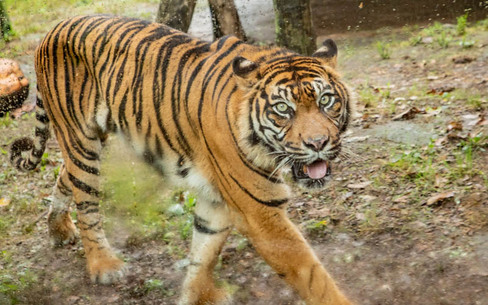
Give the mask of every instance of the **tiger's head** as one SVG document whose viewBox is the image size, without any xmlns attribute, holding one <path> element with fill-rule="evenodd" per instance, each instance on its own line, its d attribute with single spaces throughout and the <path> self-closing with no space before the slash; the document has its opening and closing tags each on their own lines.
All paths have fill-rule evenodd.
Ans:
<svg viewBox="0 0 488 305">
<path fill-rule="evenodd" d="M 315 188 L 322 187 L 331 175 L 331 160 L 337 157 L 341 149 L 341 135 L 347 127 L 351 111 L 349 91 L 334 70 L 337 60 L 337 45 L 329 38 L 310 58 L 289 52 L 275 51 L 275 55 L 264 60 L 262 56 L 255 61 L 242 57 L 235 58 L 232 67 L 240 88 L 244 88 L 244 98 L 246 102 L 241 104 L 239 117 L 240 145 L 244 147 L 248 158 L 258 166 L 270 169 L 274 173 L 280 170 L 291 170 L 294 181 L 305 188 Z"/>
</svg>

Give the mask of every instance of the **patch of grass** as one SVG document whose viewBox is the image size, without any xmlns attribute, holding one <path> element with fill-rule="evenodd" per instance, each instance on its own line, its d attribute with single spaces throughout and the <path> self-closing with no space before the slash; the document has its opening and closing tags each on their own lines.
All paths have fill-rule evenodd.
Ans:
<svg viewBox="0 0 488 305">
<path fill-rule="evenodd" d="M 10 117 L 10 115 L 8 112 L 2 117 L 0 117 L 0 128 L 8 128 L 12 126 L 17 126 L 18 124 L 18 122 Z"/>
<path fill-rule="evenodd" d="M 448 48 L 451 41 L 452 40 L 450 36 L 443 31 L 436 37 L 436 41 L 440 47 L 445 49 Z"/>
<path fill-rule="evenodd" d="M 20 304 L 24 303 L 20 295 L 21 292 L 29 290 L 33 285 L 37 283 L 37 276 L 27 268 L 23 267 L 18 268 L 18 269 L 11 265 L 11 254 L 6 251 L 0 251 L 0 255 L 2 262 L 3 268 L 0 269 L 0 301 L 5 302 L 8 304 Z"/>
<path fill-rule="evenodd" d="M 377 106 L 378 104 L 378 97 L 375 93 L 373 88 L 366 83 L 365 85 L 361 85 L 359 88 L 358 93 L 358 102 L 362 103 L 366 108 L 373 108 Z"/>
<path fill-rule="evenodd" d="M 473 40 L 469 40 L 465 37 L 467 36 L 465 34 L 459 43 L 459 44 L 463 49 L 467 49 L 472 48 L 475 43 L 475 41 Z"/>
<path fill-rule="evenodd" d="M 417 36 L 413 36 L 409 41 L 410 45 L 415 46 L 419 45 L 422 41 L 422 36 L 418 35 Z"/>
<path fill-rule="evenodd" d="M 10 227 L 14 222 L 14 219 L 11 217 L 0 215 L 0 234 L 3 236 L 8 235 L 8 231 Z"/>
<path fill-rule="evenodd" d="M 391 45 L 388 43 L 377 41 L 376 44 L 376 48 L 380 56 L 383 60 L 392 58 L 391 57 L 392 49 L 391 50 Z"/>
<path fill-rule="evenodd" d="M 149 16 L 144 10 L 133 9 L 139 4 L 147 4 L 149 1 L 139 0 L 107 0 L 103 1 L 83 0 L 5 0 L 5 5 L 9 13 L 12 23 L 12 27 L 15 32 L 14 37 L 22 37 L 32 34 L 43 34 L 53 27 L 56 23 L 63 19 L 73 16 L 78 15 L 100 13 L 105 13 L 117 15 L 124 15 L 132 17 L 138 17 Z M 151 0 L 150 3 L 155 6 L 157 3 Z"/>
<path fill-rule="evenodd" d="M 423 148 L 416 146 L 407 147 L 403 145 L 399 147 L 399 152 L 393 155 L 387 166 L 394 170 L 398 174 L 406 181 L 413 182 L 421 193 L 426 193 L 434 190 L 435 181 L 438 170 L 436 160 L 438 154 L 433 141 L 430 144 Z"/>
<path fill-rule="evenodd" d="M 320 219 L 311 219 L 307 221 L 303 224 L 308 234 L 314 236 L 320 236 L 325 234 L 329 232 L 331 230 L 328 226 L 329 222 L 330 222 L 328 218 L 324 218 Z"/>
<path fill-rule="evenodd" d="M 436 21 L 434 24 L 422 30 L 421 33 L 422 34 L 425 36 L 435 36 L 438 34 L 439 34 L 444 31 L 444 27 L 441 23 Z"/>
<path fill-rule="evenodd" d="M 465 13 L 464 15 L 457 17 L 457 22 L 456 29 L 457 35 L 462 36 L 466 34 L 466 30 L 468 23 L 467 21 L 468 17 L 468 13 Z"/>
<path fill-rule="evenodd" d="M 453 100 L 457 100 L 462 102 L 469 107 L 474 110 L 482 110 L 488 107 L 488 101 L 478 92 L 470 90 L 461 89 L 457 89 L 450 93 L 450 95 Z"/>
<path fill-rule="evenodd" d="M 476 167 L 474 163 L 474 154 L 481 152 L 485 152 L 488 147 L 488 136 L 483 135 L 481 132 L 476 135 L 469 137 L 466 141 L 461 141 L 457 146 L 458 149 L 454 153 L 456 159 L 456 163 L 449 172 L 449 175 L 452 181 L 457 181 L 461 178 L 468 176 L 474 176 L 478 174 L 482 174 Z"/>
</svg>

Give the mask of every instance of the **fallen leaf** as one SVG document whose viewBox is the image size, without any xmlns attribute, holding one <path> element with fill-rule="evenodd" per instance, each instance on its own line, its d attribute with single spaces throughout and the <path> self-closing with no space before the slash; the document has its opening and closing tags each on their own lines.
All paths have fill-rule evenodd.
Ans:
<svg viewBox="0 0 488 305">
<path fill-rule="evenodd" d="M 350 137 L 345 138 L 343 141 L 347 143 L 356 142 L 362 142 L 367 140 L 371 136 L 367 135 L 366 136 L 362 136 Z"/>
<path fill-rule="evenodd" d="M 0 207 L 4 207 L 9 205 L 11 201 L 10 199 L 6 198 L 0 198 Z"/>
<path fill-rule="evenodd" d="M 363 213 L 356 213 L 355 215 L 356 219 L 360 221 L 364 221 L 366 218 L 365 214 Z"/>
<path fill-rule="evenodd" d="M 310 209 L 308 213 L 310 217 L 322 218 L 330 215 L 330 209 L 325 207 L 321 209 L 316 209 L 314 208 Z"/>
<path fill-rule="evenodd" d="M 444 146 L 447 142 L 448 144 L 448 140 L 447 136 L 443 136 L 445 137 L 438 138 L 435 142 L 435 145 L 439 147 L 440 146 Z"/>
<path fill-rule="evenodd" d="M 397 115 L 392 118 L 393 121 L 404 120 L 409 120 L 413 119 L 416 115 L 416 114 L 420 113 L 425 114 L 426 112 L 415 107 L 412 107 L 407 110 Z"/>
<path fill-rule="evenodd" d="M 363 200 L 366 203 L 370 203 L 376 199 L 377 198 L 376 196 L 366 195 L 362 195 L 358 197 Z"/>
<path fill-rule="evenodd" d="M 436 173 L 434 186 L 440 188 L 444 187 L 448 182 L 448 179 Z"/>
<path fill-rule="evenodd" d="M 400 197 L 399 197 L 394 200 L 393 201 L 393 202 L 398 203 L 407 203 L 409 200 L 409 195 L 405 195 Z"/>
<path fill-rule="evenodd" d="M 488 125 L 488 121 L 485 117 L 485 114 L 484 113 L 480 113 L 479 116 L 479 118 L 475 125 L 477 126 L 481 126 Z"/>
<path fill-rule="evenodd" d="M 449 132 L 455 130 L 461 131 L 463 130 L 463 126 L 461 122 L 457 121 L 451 121 L 453 122 L 449 122 L 447 126 L 447 132 Z"/>
<path fill-rule="evenodd" d="M 426 204 L 429 206 L 440 202 L 448 198 L 454 197 L 454 192 L 443 192 L 445 193 L 440 193 L 433 196 L 428 199 Z"/>
<path fill-rule="evenodd" d="M 439 87 L 430 89 L 427 93 L 427 94 L 436 95 L 443 95 L 444 93 L 448 93 L 454 91 L 456 88 L 454 86 L 450 85 L 444 85 Z"/>
<path fill-rule="evenodd" d="M 465 135 L 462 135 L 456 132 L 450 132 L 447 134 L 447 138 L 450 140 L 466 140 L 469 138 Z"/>
<path fill-rule="evenodd" d="M 364 181 L 366 182 L 362 182 L 353 184 L 348 184 L 347 187 L 353 189 L 363 189 L 370 185 L 373 182 L 371 181 Z"/>
</svg>

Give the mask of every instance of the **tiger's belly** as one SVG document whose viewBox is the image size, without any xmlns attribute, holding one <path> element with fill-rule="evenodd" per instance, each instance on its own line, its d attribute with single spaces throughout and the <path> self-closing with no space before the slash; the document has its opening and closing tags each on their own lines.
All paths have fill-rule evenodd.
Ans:
<svg viewBox="0 0 488 305">
<path fill-rule="evenodd" d="M 136 154 L 140 158 L 150 167 L 159 173 L 164 184 L 168 187 L 175 187 L 188 189 L 196 192 L 199 196 L 211 201 L 221 201 L 222 199 L 219 192 L 211 183 L 208 175 L 201 169 L 201 165 L 196 163 L 199 161 L 192 161 L 172 151 L 165 151 L 165 154 L 161 157 L 147 148 L 147 139 L 143 137 L 129 139 L 121 132 L 117 132 L 117 137 L 127 144 Z"/>
</svg>

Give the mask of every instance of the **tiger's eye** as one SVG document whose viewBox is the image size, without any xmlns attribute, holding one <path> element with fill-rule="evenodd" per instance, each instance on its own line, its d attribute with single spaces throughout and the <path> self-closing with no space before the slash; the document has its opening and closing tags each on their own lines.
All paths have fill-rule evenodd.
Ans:
<svg viewBox="0 0 488 305">
<path fill-rule="evenodd" d="M 328 104 L 330 100 L 330 96 L 328 95 L 323 95 L 320 99 L 320 104 L 324 106 Z"/>
<path fill-rule="evenodd" d="M 279 103 L 275 106 L 276 108 L 279 112 L 286 112 L 288 110 L 289 106 L 285 103 Z"/>
</svg>

